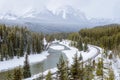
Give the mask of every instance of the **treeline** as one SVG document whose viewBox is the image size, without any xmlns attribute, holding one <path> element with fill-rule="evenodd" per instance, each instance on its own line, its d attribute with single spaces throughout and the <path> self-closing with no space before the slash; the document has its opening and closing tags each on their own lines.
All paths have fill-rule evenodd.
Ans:
<svg viewBox="0 0 120 80">
<path fill-rule="evenodd" d="M 87 40 L 82 38 L 79 34 L 78 32 L 73 32 L 75 33 L 70 33 L 67 37 L 67 39 L 72 41 L 71 44 L 71 46 L 73 46 L 77 48 L 78 48 L 79 51 L 84 51 L 85 53 L 88 49 L 88 44 Z"/>
<path fill-rule="evenodd" d="M 70 33 L 67 39 L 71 39 L 69 40 L 85 43 L 87 43 L 99 46 L 107 50 L 112 50 L 119 47 L 120 45 L 120 25 L 116 24 L 112 24 L 110 25 L 100 26 L 93 28 L 88 28 L 82 29 L 78 32 Z"/>
<path fill-rule="evenodd" d="M 55 39 L 61 41 L 66 39 L 71 40 L 71 44 L 70 45 L 75 47 L 78 48 L 79 51 L 84 51 L 85 53 L 88 49 L 88 45 L 87 47 L 88 43 L 86 40 L 87 39 L 82 39 L 82 38 L 79 34 L 78 32 L 73 32 L 71 33 L 56 33 L 50 34 L 46 34 L 45 37 L 48 42 L 51 42 L 55 40 Z"/>
<path fill-rule="evenodd" d="M 85 40 L 91 44 L 97 45 L 105 49 L 109 49 L 110 50 L 114 49 L 114 48 L 119 46 L 120 44 L 120 25 L 114 24 L 109 25 L 101 26 L 89 29 L 83 29 L 79 31 L 79 36 L 80 36 Z"/>
<path fill-rule="evenodd" d="M 10 27 L 5 25 L 0 25 L 0 59 L 1 61 L 11 59 L 15 56 L 19 57 L 17 58 L 24 56 L 25 52 L 29 53 L 27 54 L 31 54 L 40 53 L 43 49 L 43 36 L 42 32 L 40 35 L 40 33 L 36 33 L 29 31 L 26 27 L 22 27 L 14 26 Z"/>
<path fill-rule="evenodd" d="M 61 40 L 63 39 L 67 39 L 67 38 L 69 34 L 70 33 L 54 33 L 50 34 L 46 34 L 45 36 L 47 41 L 50 42 L 56 39 L 57 40 L 63 41 Z"/>
</svg>

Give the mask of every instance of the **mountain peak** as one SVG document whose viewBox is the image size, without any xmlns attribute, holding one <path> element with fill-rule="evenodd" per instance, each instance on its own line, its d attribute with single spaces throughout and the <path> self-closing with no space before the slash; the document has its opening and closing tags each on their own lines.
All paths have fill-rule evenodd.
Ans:
<svg viewBox="0 0 120 80">
<path fill-rule="evenodd" d="M 0 19 L 7 20 L 16 20 L 17 19 L 17 15 L 14 14 L 10 12 L 6 12 L 8 13 L 2 14 L 0 15 Z"/>
</svg>

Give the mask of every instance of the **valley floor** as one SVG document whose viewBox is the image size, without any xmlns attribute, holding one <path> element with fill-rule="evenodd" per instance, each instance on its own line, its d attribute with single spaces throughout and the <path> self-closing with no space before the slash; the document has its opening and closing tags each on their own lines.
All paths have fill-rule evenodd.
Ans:
<svg viewBox="0 0 120 80">
<path fill-rule="evenodd" d="M 88 51 L 86 52 L 82 51 L 78 51 L 78 49 L 74 47 L 70 46 L 70 41 L 66 40 L 61 41 L 63 42 L 55 41 L 53 41 L 53 43 L 57 43 L 56 42 L 62 45 L 65 45 L 63 46 L 58 46 L 60 45 L 56 46 L 58 45 L 54 46 L 50 46 L 52 49 L 57 50 L 62 50 L 62 52 L 66 55 L 67 59 L 69 62 L 69 67 L 73 62 L 73 58 L 76 53 L 77 53 L 79 58 L 80 54 L 83 56 L 83 61 L 86 62 L 88 61 L 86 60 L 93 59 L 91 60 L 96 60 L 97 63 L 98 59 L 102 57 L 104 60 L 104 66 L 107 68 L 111 67 L 109 68 L 113 69 L 115 77 L 115 80 L 120 80 L 120 69 L 119 62 L 120 64 L 119 60 L 120 62 L 119 58 L 115 58 L 110 60 L 110 59 L 104 57 L 104 55 L 102 55 L 103 51 L 104 50 L 99 47 L 91 45 L 88 45 Z M 18 59 L 16 58 L 18 57 L 13 57 L 15 58 L 7 61 L 0 62 L 0 65 L 3 65 L 1 66 L 0 67 L 0 72 L 12 69 L 19 66 L 23 66 L 24 62 L 24 57 L 22 57 Z M 29 55 L 29 60 L 30 64 L 31 64 L 43 61 L 44 60 L 48 58 L 46 57 L 50 54 L 46 51 L 45 51 L 40 54 Z M 26 80 L 32 80 L 38 78 L 41 74 L 41 73 L 37 73 L 39 74 L 34 75 L 29 78 L 25 79 Z M 55 73 L 57 70 L 56 66 L 55 68 L 54 68 L 47 70 L 44 72 L 43 73 L 45 75 L 49 72 L 47 71 L 51 71 L 51 73 Z M 103 75 L 109 76 L 108 75 L 108 69 L 104 69 L 104 70 L 106 74 Z M 66 46 L 66 47 L 70 49 L 68 50 L 64 50 L 64 46 Z M 94 80 L 97 80 L 95 79 L 99 80 L 98 78 L 100 77 L 95 76 Z"/>
<path fill-rule="evenodd" d="M 63 50 L 64 49 L 64 47 L 58 46 L 54 47 L 56 46 L 52 46 L 50 47 L 56 50 L 62 50 L 63 54 L 64 52 L 65 54 L 66 55 L 69 62 L 69 67 L 73 62 L 73 58 L 76 53 L 77 53 L 79 58 L 80 54 L 83 56 L 83 61 L 85 62 L 90 59 L 96 59 L 94 58 L 98 56 L 99 59 L 99 55 L 102 51 L 102 49 L 96 46 L 89 45 L 88 47 L 88 51 L 86 52 L 82 51 L 78 51 L 78 49 L 74 47 L 71 47 L 70 45 L 70 41 L 66 40 L 61 41 L 63 42 L 55 41 L 54 40 L 54 44 L 55 42 L 59 42 L 59 44 L 63 45 L 69 48 L 71 50 Z M 47 71 L 51 71 L 51 73 L 55 73 L 57 70 L 56 66 L 55 68 L 47 70 L 44 72 L 42 73 L 45 75 L 49 72 Z M 32 80 L 37 78 L 42 74 L 40 73 L 35 75 L 34 75 L 30 78 L 24 80 Z"/>
</svg>

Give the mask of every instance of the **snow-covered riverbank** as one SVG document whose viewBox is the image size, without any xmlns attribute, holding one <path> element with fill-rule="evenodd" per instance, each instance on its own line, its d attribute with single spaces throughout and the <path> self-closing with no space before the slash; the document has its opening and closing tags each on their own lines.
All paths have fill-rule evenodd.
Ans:
<svg viewBox="0 0 120 80">
<path fill-rule="evenodd" d="M 54 47 L 56 46 L 51 46 L 52 49 L 57 50 L 63 50 L 62 52 L 65 53 L 66 56 L 69 62 L 69 64 L 70 66 L 73 62 L 73 58 L 77 51 L 79 57 L 80 54 L 80 52 L 83 57 L 83 61 L 85 61 L 97 54 L 98 54 L 98 50 L 94 47 L 96 47 L 100 50 L 101 53 L 101 48 L 97 47 L 97 46 L 93 46 L 89 45 L 88 48 L 89 50 L 86 52 L 80 51 L 79 52 L 77 48 L 73 47 L 70 46 L 70 41 L 66 40 L 64 41 L 58 43 L 61 44 L 69 48 L 71 50 L 64 50 L 62 49 L 65 47 L 61 46 L 58 46 Z M 45 75 L 49 72 L 47 71 L 51 71 L 51 73 L 53 73 L 57 71 L 57 68 L 55 68 L 47 70 L 44 72 L 42 73 Z M 27 80 L 32 80 L 37 78 L 42 74 L 40 73 L 35 75 L 34 75 L 30 78 L 24 79 Z"/>
<path fill-rule="evenodd" d="M 35 75 L 32 76 L 32 77 L 24 79 L 25 80 L 33 80 L 40 77 L 40 75 L 47 75 L 50 70 L 51 73 L 55 73 L 58 69 L 55 67 L 56 68 L 49 69 L 43 72 L 44 73 L 39 73 Z"/>
<path fill-rule="evenodd" d="M 64 52 L 67 57 L 70 64 L 74 63 L 73 62 L 73 58 L 77 52 L 79 58 L 80 54 L 82 55 L 83 59 L 83 61 L 85 61 L 93 57 L 98 54 L 98 48 L 101 54 L 101 50 L 103 50 L 99 47 L 91 45 L 88 45 L 88 51 L 87 52 L 81 51 L 80 52 L 77 48 L 70 46 L 70 41 L 66 40 L 62 42 L 59 43 L 66 46 L 71 50 L 65 50 L 64 49 L 63 54 Z"/>
<path fill-rule="evenodd" d="M 89 46 L 88 47 L 89 51 L 88 52 L 80 51 L 79 52 L 76 48 L 72 48 L 71 46 L 71 50 L 67 50 L 63 51 L 67 57 L 70 64 L 74 63 L 73 62 L 73 58 L 76 53 L 77 53 L 79 58 L 80 54 L 82 55 L 83 59 L 83 61 L 85 61 L 91 58 L 92 57 L 97 54 L 97 49 L 93 47 Z"/>
<path fill-rule="evenodd" d="M 16 67 L 23 66 L 24 64 L 25 57 L 24 59 L 24 57 L 20 57 L 19 60 L 17 57 L 13 57 L 15 58 L 7 61 L 0 61 L 0 72 L 1 72 L 13 69 Z M 45 59 L 46 59 L 49 54 L 47 51 L 45 51 L 40 54 L 33 54 L 29 55 L 28 59 L 29 57 L 29 63 L 32 64 L 43 61 Z"/>
<path fill-rule="evenodd" d="M 83 57 L 83 61 L 85 61 L 91 58 L 97 54 L 98 54 L 98 51 L 96 46 L 89 45 L 88 47 L 88 51 L 86 52 L 82 51 L 78 51 L 78 49 L 74 47 L 70 46 L 70 41 L 66 40 L 61 41 L 63 42 L 55 41 L 59 44 L 57 45 L 52 45 L 49 47 L 55 50 L 59 50 L 58 51 L 62 50 L 62 51 L 66 56 L 69 62 L 69 66 L 70 65 L 73 63 L 73 58 L 76 53 L 78 53 L 78 56 L 80 56 L 80 53 Z M 3 71 L 13 69 L 16 67 L 25 65 L 24 64 L 24 57 L 22 57 L 18 59 L 15 57 L 16 58 L 6 61 L 0 62 L 0 65 L 3 65 L 1 66 L 0 67 L 0 71 L 2 72 Z M 29 60 L 30 64 L 34 64 L 35 63 L 40 62 L 46 59 L 49 54 L 47 51 L 45 51 L 40 54 L 29 55 Z M 32 77 L 24 80 L 31 80 L 35 79 L 39 77 L 41 73 L 38 73 L 38 74 L 30 76 Z M 44 73 L 45 76 L 49 70 L 53 73 L 57 71 L 57 70 L 56 66 L 55 68 L 46 70 Z M 65 47 L 70 48 L 66 50 Z M 97 48 L 101 51 L 99 48 L 99 47 Z"/>
</svg>

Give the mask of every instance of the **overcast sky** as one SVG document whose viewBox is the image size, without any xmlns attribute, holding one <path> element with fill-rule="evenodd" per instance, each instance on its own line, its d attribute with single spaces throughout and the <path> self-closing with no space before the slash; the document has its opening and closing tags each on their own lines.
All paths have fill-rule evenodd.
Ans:
<svg viewBox="0 0 120 80">
<path fill-rule="evenodd" d="M 10 12 L 15 13 L 21 15 L 19 14 L 23 14 L 25 11 L 30 9 L 41 10 L 45 8 L 48 8 L 49 10 L 56 11 L 58 8 L 66 6 L 71 6 L 75 9 L 78 9 L 84 13 L 85 13 L 86 17 L 91 18 L 112 18 L 110 19 L 115 18 L 113 19 L 118 18 L 120 18 L 120 0 L 0 0 L 0 13 L 5 12 L 3 13 Z"/>
</svg>

